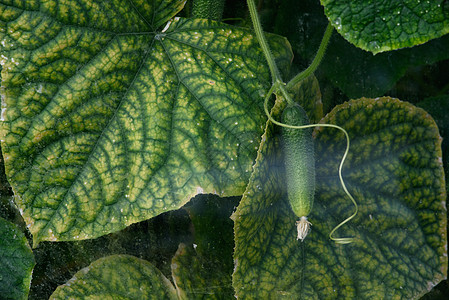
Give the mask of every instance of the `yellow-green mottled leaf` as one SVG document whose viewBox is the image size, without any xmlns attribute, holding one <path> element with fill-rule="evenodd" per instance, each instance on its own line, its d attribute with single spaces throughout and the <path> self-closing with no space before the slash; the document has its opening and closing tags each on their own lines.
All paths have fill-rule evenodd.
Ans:
<svg viewBox="0 0 449 300">
<path fill-rule="evenodd" d="M 50 299 L 96 299 L 100 300 L 107 299 L 113 300 L 120 299 L 177 299 L 176 290 L 172 284 L 160 271 L 147 261 L 128 255 L 114 255 L 99 259 L 87 267 L 76 273 L 72 279 L 57 288 L 55 292 L 51 295 Z"/>
<path fill-rule="evenodd" d="M 5 299 L 27 299 L 30 287 L 33 269 L 35 265 L 34 257 L 26 238 L 16 225 L 0 217 L 0 298 Z"/>
<path fill-rule="evenodd" d="M 429 0 L 376 1 L 354 0 L 321 0 L 325 13 L 339 33 L 347 40 L 362 49 L 375 53 L 418 45 L 426 42 L 432 39 L 437 38 L 449 33 L 449 2 L 446 0 Z"/>
<path fill-rule="evenodd" d="M 310 232 L 303 242 L 296 240 L 296 217 L 290 208 L 287 199 L 282 157 L 278 143 L 278 128 L 269 123 L 258 153 L 257 161 L 247 189 L 234 217 L 236 242 L 235 259 L 236 265 L 232 283 L 239 298 L 250 299 L 284 298 L 289 299 L 414 299 L 425 293 L 447 276 L 447 239 L 444 177 L 441 156 L 441 141 L 435 122 L 426 112 L 410 104 L 391 98 L 368 99 L 362 98 L 338 106 L 325 117 L 321 122 L 336 124 L 346 129 L 351 139 L 351 149 L 343 169 L 343 175 L 349 190 L 359 204 L 359 214 L 337 231 L 335 236 L 356 238 L 352 244 L 339 245 L 329 239 L 329 233 L 337 224 L 352 214 L 354 207 L 343 191 L 338 178 L 338 166 L 346 144 L 343 134 L 337 130 L 323 127 L 315 131 L 316 141 L 316 192 L 313 210 L 309 217 L 312 227 Z M 274 116 L 278 115 L 282 108 L 280 102 L 274 109 Z"/>
<path fill-rule="evenodd" d="M 292 92 L 294 96 L 294 101 L 298 102 L 303 108 L 307 111 L 309 119 L 311 123 L 317 123 L 323 116 L 323 104 L 321 100 L 321 93 L 318 81 L 313 74 L 302 81 L 292 88 Z"/>
<path fill-rule="evenodd" d="M 58 6 L 56 1 L 29 1 L 13 5 L 6 1 L 0 3 L 0 41 L 6 45 L 2 57 L 2 111 L 1 136 L 6 172 L 35 243 L 45 240 L 76 240 L 97 237 L 123 228 L 128 225 L 180 207 L 196 194 L 213 192 L 222 195 L 240 195 L 245 188 L 256 152 L 265 118 L 262 106 L 263 97 L 270 83 L 265 61 L 256 39 L 249 30 L 205 20 L 172 19 L 160 32 L 154 28 L 177 12 L 181 6 L 178 1 L 121 1 L 85 1 L 67 1 Z M 272 48 L 282 66 L 290 64 L 291 51 L 285 39 L 271 35 Z"/>
<path fill-rule="evenodd" d="M 442 143 L 443 160 L 446 178 L 446 190 L 449 194 L 449 113 L 449 95 L 442 95 L 440 96 L 428 98 L 418 103 L 417 106 L 422 108 L 428 112 L 435 120 L 435 121 L 438 126 L 440 134 L 443 140 Z"/>
</svg>

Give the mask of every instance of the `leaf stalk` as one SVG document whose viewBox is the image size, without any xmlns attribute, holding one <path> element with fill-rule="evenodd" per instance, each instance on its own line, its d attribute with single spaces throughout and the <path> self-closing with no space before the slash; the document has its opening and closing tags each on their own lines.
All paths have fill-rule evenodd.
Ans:
<svg viewBox="0 0 449 300">
<path fill-rule="evenodd" d="M 333 31 L 333 27 L 329 22 L 328 24 L 318 50 L 310 66 L 303 71 L 298 74 L 288 82 L 286 86 L 287 90 L 291 90 L 294 86 L 309 76 L 314 73 L 320 64 L 323 58 L 328 44 Z"/>
<path fill-rule="evenodd" d="M 282 81 L 279 71 L 276 64 L 272 53 L 264 35 L 259 18 L 254 0 L 247 0 L 247 2 L 251 18 L 256 35 L 263 52 L 267 61 L 270 71 L 272 79 L 273 85 L 278 81 Z"/>
</svg>

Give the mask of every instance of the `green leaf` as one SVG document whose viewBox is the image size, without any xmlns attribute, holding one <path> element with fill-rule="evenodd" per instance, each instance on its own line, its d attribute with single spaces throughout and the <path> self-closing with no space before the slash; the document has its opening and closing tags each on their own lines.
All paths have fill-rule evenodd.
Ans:
<svg viewBox="0 0 449 300">
<path fill-rule="evenodd" d="M 222 195 L 240 195 L 245 188 L 262 131 L 261 125 L 265 119 L 262 106 L 262 99 L 269 85 L 269 75 L 257 41 L 249 30 L 205 20 L 174 19 L 161 31 L 154 31 L 163 15 L 165 19 L 177 12 L 179 5 L 163 9 L 147 7 L 153 11 L 139 12 L 147 1 L 133 7 L 126 1 L 86 1 L 84 6 L 108 6 L 99 14 L 76 15 L 80 1 L 70 2 L 68 9 L 47 1 L 39 6 L 34 2 L 26 3 L 31 7 L 19 8 L 2 4 L 0 40 L 8 46 L 2 57 L 2 97 L 5 105 L 2 111 L 2 146 L 7 176 L 18 198 L 18 204 L 33 236 L 34 243 L 45 240 L 75 240 L 97 237 L 123 228 L 128 225 L 180 207 L 196 194 L 213 192 Z M 285 38 L 271 36 L 272 48 L 284 69 L 291 62 L 291 51 Z"/>
<path fill-rule="evenodd" d="M 111 255 L 97 260 L 87 267 L 81 270 L 71 279 L 63 285 L 59 286 L 49 299 L 153 299 L 177 299 L 176 290 L 169 280 L 157 269 L 153 265 L 146 261 L 129 255 Z"/>
<path fill-rule="evenodd" d="M 26 238 L 20 229 L 14 224 L 0 217 L 0 294 L 2 299 L 27 299 L 30 287 L 33 269 L 35 265 L 34 257 Z"/>
<path fill-rule="evenodd" d="M 322 98 L 318 81 L 314 75 L 312 75 L 303 80 L 293 87 L 291 91 L 294 96 L 293 100 L 297 102 L 308 112 L 308 116 L 311 123 L 318 123 L 323 116 L 323 104 L 320 98 Z"/>
<path fill-rule="evenodd" d="M 354 243 L 339 246 L 329 239 L 329 232 L 353 212 L 354 207 L 343 191 L 337 175 L 338 166 L 345 147 L 344 135 L 337 130 L 322 127 L 315 131 L 316 147 L 317 186 L 314 207 L 309 219 L 312 223 L 312 230 L 303 242 L 296 240 L 296 217 L 291 210 L 287 201 L 282 157 L 278 144 L 278 128 L 269 123 L 258 153 L 257 161 L 247 189 L 234 217 L 235 221 L 236 248 L 234 257 L 236 261 L 233 283 L 238 297 L 248 299 L 285 298 L 346 299 L 417 298 L 447 276 L 447 241 L 444 179 L 441 156 L 441 142 L 435 122 L 426 112 L 407 103 L 391 98 L 366 99 L 362 98 L 338 106 L 321 121 L 336 124 L 346 129 L 351 139 L 351 149 L 343 169 L 346 184 L 359 205 L 359 214 L 336 232 L 338 237 L 355 237 Z M 283 106 L 279 102 L 274 109 L 274 116 L 278 115 Z"/>
<path fill-rule="evenodd" d="M 449 3 L 443 0 L 435 1 L 417 1 L 413 0 L 395 1 L 385 1 L 379 2 L 375 1 L 355 0 L 321 0 L 326 15 L 330 20 L 332 24 L 344 38 L 358 47 L 371 52 L 376 53 L 414 46 L 424 43 L 432 39 L 437 38 L 449 33 Z"/>
<path fill-rule="evenodd" d="M 438 126 L 440 134 L 443 140 L 442 143 L 443 160 L 444 164 L 446 183 L 446 191 L 449 195 L 449 114 L 446 112 L 449 112 L 449 94 L 440 96 L 428 98 L 418 103 L 417 106 L 422 108 L 428 112 L 435 120 L 435 121 Z"/>
<path fill-rule="evenodd" d="M 438 126 L 440 134 L 443 138 L 442 147 L 443 151 L 443 155 L 449 155 L 449 114 L 446 113 L 449 111 L 449 95 L 443 95 L 441 96 L 431 97 L 417 103 L 417 106 L 422 108 L 428 112 L 435 120 L 435 121 Z"/>
</svg>

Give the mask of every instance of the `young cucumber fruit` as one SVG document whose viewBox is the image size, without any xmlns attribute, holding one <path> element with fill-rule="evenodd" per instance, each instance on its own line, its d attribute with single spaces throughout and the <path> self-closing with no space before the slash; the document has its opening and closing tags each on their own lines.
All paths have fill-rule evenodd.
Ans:
<svg viewBox="0 0 449 300">
<path fill-rule="evenodd" d="M 293 212 L 301 219 L 296 222 L 298 235 L 297 239 L 303 241 L 309 232 L 311 223 L 307 219 L 308 214 L 310 213 L 313 205 L 315 188 L 315 168 L 314 147 L 311 128 L 301 129 L 297 129 L 282 127 L 282 144 L 284 155 L 288 199 Z M 289 125 L 300 126 L 309 124 L 309 120 L 305 111 L 299 104 L 288 104 L 282 114 L 282 123 Z"/>
</svg>

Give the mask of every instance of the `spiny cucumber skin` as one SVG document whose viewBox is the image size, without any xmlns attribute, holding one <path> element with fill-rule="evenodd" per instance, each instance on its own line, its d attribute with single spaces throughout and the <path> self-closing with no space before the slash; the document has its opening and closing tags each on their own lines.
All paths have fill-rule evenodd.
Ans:
<svg viewBox="0 0 449 300">
<path fill-rule="evenodd" d="M 282 146 L 283 146 L 288 198 L 293 212 L 299 217 L 307 216 L 311 211 L 313 205 L 315 189 L 315 166 L 314 147 L 311 128 L 303 129 L 294 129 L 282 127 Z M 299 104 L 290 104 L 284 110 L 282 114 L 282 123 L 297 126 L 309 124 L 309 120 L 305 111 Z"/>
</svg>

